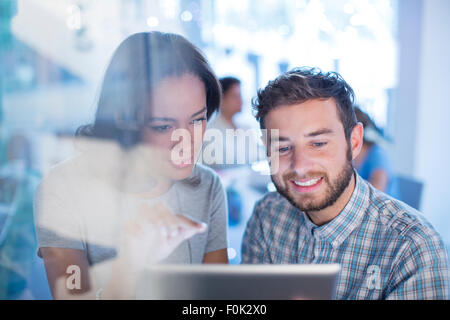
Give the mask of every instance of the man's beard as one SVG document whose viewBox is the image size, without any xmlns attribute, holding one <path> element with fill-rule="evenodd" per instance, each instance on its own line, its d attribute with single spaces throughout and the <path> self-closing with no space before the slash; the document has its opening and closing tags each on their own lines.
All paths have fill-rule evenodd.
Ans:
<svg viewBox="0 0 450 320">
<path fill-rule="evenodd" d="M 325 193 L 325 198 L 315 201 L 308 195 L 300 195 L 301 199 L 296 199 L 289 191 L 289 187 L 290 180 L 298 180 L 295 178 L 300 178 L 294 173 L 290 173 L 283 175 L 282 179 L 283 179 L 286 187 L 282 187 L 277 178 L 273 174 L 271 177 L 274 184 L 278 192 L 282 195 L 295 207 L 304 212 L 310 212 L 319 211 L 333 205 L 338 200 L 349 184 L 354 173 L 353 165 L 351 160 L 347 159 L 346 163 L 341 171 L 335 179 L 331 181 L 326 173 L 311 173 L 309 177 L 313 178 L 321 176 L 323 179 L 322 183 L 326 185 L 327 189 Z"/>
</svg>

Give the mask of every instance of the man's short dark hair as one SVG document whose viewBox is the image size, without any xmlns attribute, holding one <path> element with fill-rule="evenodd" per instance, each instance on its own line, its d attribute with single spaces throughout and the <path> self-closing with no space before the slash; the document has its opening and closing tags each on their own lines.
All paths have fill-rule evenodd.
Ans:
<svg viewBox="0 0 450 320">
<path fill-rule="evenodd" d="M 269 82 L 267 86 L 263 89 L 258 90 L 257 96 L 253 101 L 253 106 L 256 112 L 256 118 L 259 122 L 262 129 L 265 129 L 265 118 L 268 113 L 279 106 L 286 105 L 291 105 L 305 102 L 314 99 L 327 99 L 332 98 L 335 100 L 341 122 L 342 122 L 347 140 L 349 140 L 353 128 L 357 122 L 353 107 L 354 99 L 354 94 L 353 90 L 339 74 L 335 72 L 329 72 L 325 73 L 317 68 L 296 68 L 281 75 L 274 80 Z"/>
<path fill-rule="evenodd" d="M 240 85 L 241 81 L 238 79 L 234 77 L 228 76 L 230 77 L 224 77 L 219 79 L 221 85 L 222 91 L 222 95 L 225 95 L 230 88 L 235 85 L 238 84 Z"/>
</svg>

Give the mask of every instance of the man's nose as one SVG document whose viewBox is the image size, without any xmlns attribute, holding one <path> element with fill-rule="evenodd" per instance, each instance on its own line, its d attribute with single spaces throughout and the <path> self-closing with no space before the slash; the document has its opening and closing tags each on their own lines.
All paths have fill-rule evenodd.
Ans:
<svg viewBox="0 0 450 320">
<path fill-rule="evenodd" d="M 294 153 L 293 159 L 291 163 L 291 169 L 297 173 L 300 177 L 304 176 L 309 172 L 312 170 L 313 164 L 309 157 L 308 156 L 303 150 L 299 150 L 297 149 Z"/>
</svg>

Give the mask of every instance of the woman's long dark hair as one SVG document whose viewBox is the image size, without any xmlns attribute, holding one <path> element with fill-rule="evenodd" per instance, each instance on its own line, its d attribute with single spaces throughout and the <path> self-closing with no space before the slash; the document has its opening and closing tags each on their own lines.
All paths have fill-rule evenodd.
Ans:
<svg viewBox="0 0 450 320">
<path fill-rule="evenodd" d="M 152 106 L 152 93 L 156 85 L 165 78 L 175 76 L 181 76 L 186 73 L 198 76 L 205 86 L 206 93 L 207 119 L 219 108 L 221 96 L 220 85 L 214 73 L 200 50 L 180 35 L 158 32 L 145 32 L 131 35 L 122 42 L 113 55 L 106 71 L 101 89 L 94 123 L 77 128 L 76 136 L 81 136 L 113 140 L 119 143 L 122 147 L 127 148 L 137 145 L 141 141 L 142 131 Z"/>
</svg>

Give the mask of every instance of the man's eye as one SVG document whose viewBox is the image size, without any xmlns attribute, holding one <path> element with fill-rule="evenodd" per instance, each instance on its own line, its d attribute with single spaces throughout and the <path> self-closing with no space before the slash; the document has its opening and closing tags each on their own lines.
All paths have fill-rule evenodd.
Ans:
<svg viewBox="0 0 450 320">
<path fill-rule="evenodd" d="M 316 142 L 312 143 L 313 146 L 317 148 L 319 148 L 324 146 L 328 143 L 326 142 Z"/>
<path fill-rule="evenodd" d="M 280 147 L 279 149 L 279 153 L 285 153 L 289 151 L 290 149 L 290 147 L 286 146 L 288 147 Z"/>
<path fill-rule="evenodd" d="M 165 132 L 171 129 L 171 126 L 169 125 L 163 125 L 159 126 L 150 126 L 151 130 L 158 132 Z"/>
</svg>

